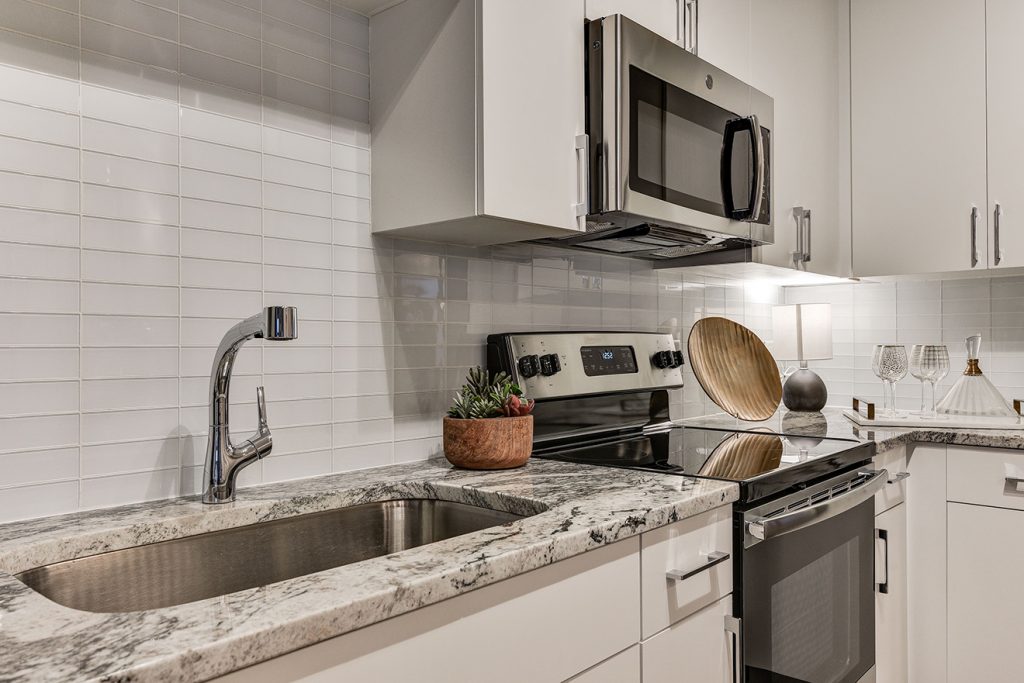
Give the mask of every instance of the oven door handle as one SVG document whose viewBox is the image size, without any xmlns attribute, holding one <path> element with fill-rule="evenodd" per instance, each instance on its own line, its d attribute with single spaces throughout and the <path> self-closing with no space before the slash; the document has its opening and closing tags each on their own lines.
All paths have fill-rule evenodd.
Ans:
<svg viewBox="0 0 1024 683">
<path fill-rule="evenodd" d="M 851 509 L 869 499 L 884 486 L 888 483 L 889 474 L 886 469 L 874 471 L 865 471 L 861 474 L 871 474 L 870 478 L 854 489 L 840 495 L 794 511 L 773 517 L 755 519 L 747 524 L 747 530 L 750 535 L 759 540 L 768 540 L 812 525 L 838 515 Z"/>
</svg>

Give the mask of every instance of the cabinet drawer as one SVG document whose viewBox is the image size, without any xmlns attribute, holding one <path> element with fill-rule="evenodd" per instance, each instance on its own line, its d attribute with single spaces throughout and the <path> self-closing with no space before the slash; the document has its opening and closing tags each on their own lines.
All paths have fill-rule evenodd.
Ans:
<svg viewBox="0 0 1024 683">
<path fill-rule="evenodd" d="M 875 515 L 880 514 L 905 501 L 907 471 L 907 454 L 905 445 L 881 453 L 877 454 L 873 461 L 873 469 L 879 469 L 884 468 L 888 470 L 890 483 L 883 487 L 875 496 Z"/>
<path fill-rule="evenodd" d="M 679 621 L 732 592 L 732 531 L 731 506 L 724 506 L 643 534 L 641 540 L 641 573 L 642 637 L 646 638 Z M 667 577 L 670 570 L 685 573 L 696 572 L 687 578 L 678 580 Z M 712 553 L 730 554 L 727 559 L 710 566 Z"/>
<path fill-rule="evenodd" d="M 725 618 L 731 615 L 732 597 L 728 596 L 705 608 L 641 644 L 643 683 L 678 683 L 682 681 L 697 683 L 726 683 L 731 680 L 733 650 L 732 637 L 725 629 Z"/>
<path fill-rule="evenodd" d="M 957 448 L 949 447 L 947 461 L 947 501 L 971 503 L 1011 509 L 1024 510 L 1024 451 L 978 448 Z"/>
</svg>

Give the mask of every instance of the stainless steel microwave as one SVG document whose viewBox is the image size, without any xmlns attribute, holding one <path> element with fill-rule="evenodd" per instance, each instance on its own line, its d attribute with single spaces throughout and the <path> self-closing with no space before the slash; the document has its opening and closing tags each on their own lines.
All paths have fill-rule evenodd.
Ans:
<svg viewBox="0 0 1024 683">
<path fill-rule="evenodd" d="M 744 248 L 772 242 L 772 132 L 774 107 L 772 98 L 620 14 L 587 22 L 587 45 L 588 223 L 587 234 L 572 239 L 576 246 L 654 258 L 671 258 L 712 251 Z"/>
</svg>

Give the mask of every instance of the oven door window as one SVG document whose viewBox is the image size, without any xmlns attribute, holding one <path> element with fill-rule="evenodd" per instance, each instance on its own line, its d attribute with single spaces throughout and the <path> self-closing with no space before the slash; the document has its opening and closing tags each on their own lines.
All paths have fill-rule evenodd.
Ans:
<svg viewBox="0 0 1024 683">
<path fill-rule="evenodd" d="M 746 119 L 651 75 L 631 65 L 629 69 L 630 115 L 630 164 L 629 186 L 634 191 L 707 214 L 735 218 L 749 211 L 752 201 L 755 168 L 753 128 L 742 124 Z"/>
<path fill-rule="evenodd" d="M 742 608 L 747 683 L 858 683 L 874 665 L 873 525 L 874 502 L 870 499 L 853 509 L 805 528 L 757 544 L 744 551 Z"/>
</svg>

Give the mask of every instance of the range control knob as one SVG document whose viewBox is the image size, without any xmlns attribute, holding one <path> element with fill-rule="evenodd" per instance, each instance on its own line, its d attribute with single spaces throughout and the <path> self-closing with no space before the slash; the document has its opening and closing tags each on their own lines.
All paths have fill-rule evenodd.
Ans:
<svg viewBox="0 0 1024 683">
<path fill-rule="evenodd" d="M 672 351 L 659 351 L 653 354 L 651 361 L 654 367 L 661 369 L 673 368 L 674 359 Z"/>
<path fill-rule="evenodd" d="M 553 375 L 561 370 L 560 360 L 557 354 L 548 354 L 539 357 L 540 368 L 541 375 L 548 376 Z"/>
<path fill-rule="evenodd" d="M 680 350 L 674 350 L 673 353 L 673 367 L 680 367 L 684 365 L 684 356 Z"/>
<path fill-rule="evenodd" d="M 525 378 L 530 378 L 538 374 L 540 370 L 540 363 L 537 355 L 528 355 L 520 358 L 518 364 L 519 374 Z"/>
</svg>

